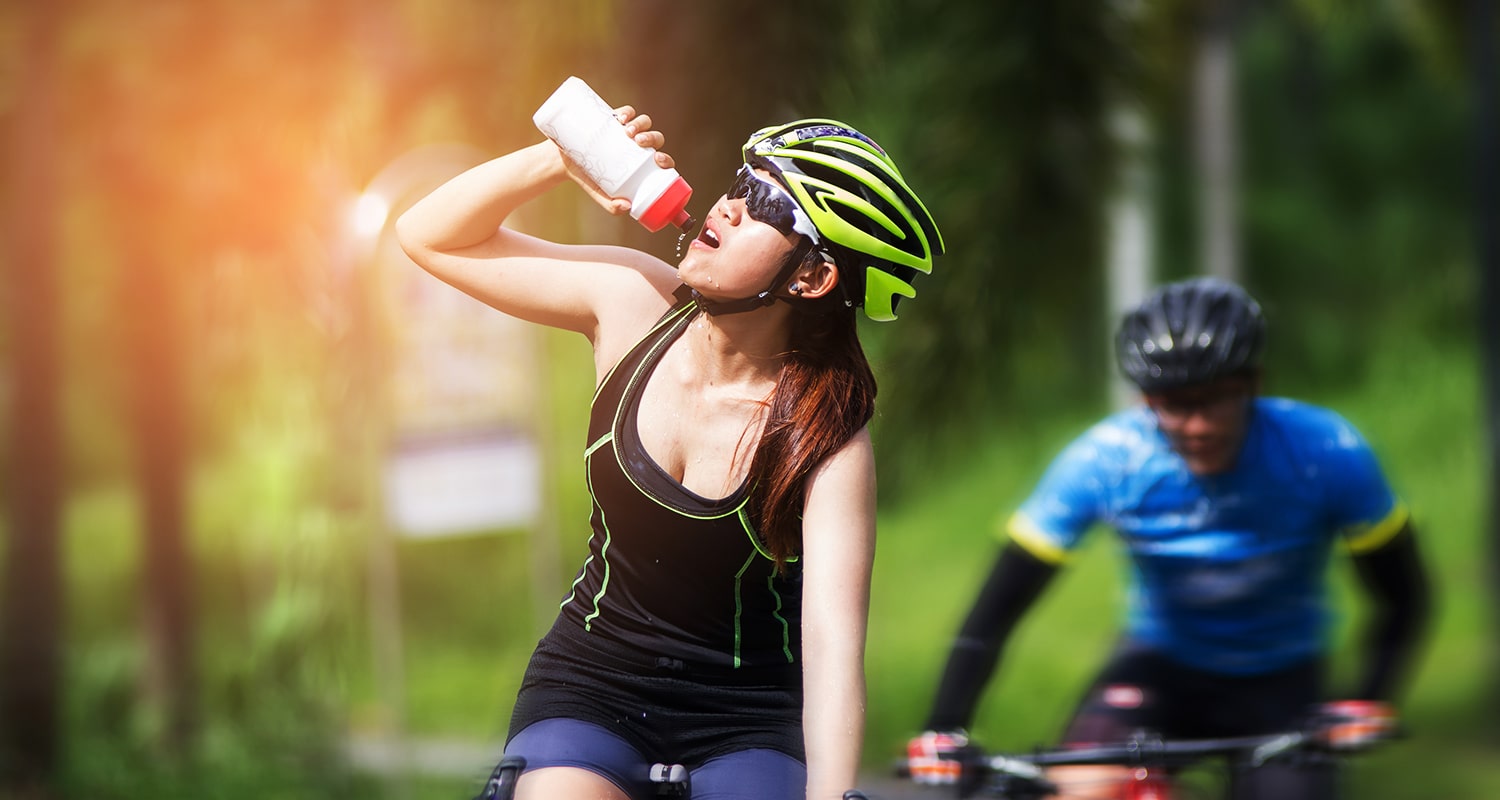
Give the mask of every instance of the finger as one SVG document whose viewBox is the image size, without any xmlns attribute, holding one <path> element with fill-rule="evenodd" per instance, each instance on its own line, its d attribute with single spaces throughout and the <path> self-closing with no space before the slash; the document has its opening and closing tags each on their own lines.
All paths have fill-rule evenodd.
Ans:
<svg viewBox="0 0 1500 800">
<path fill-rule="evenodd" d="M 629 105 L 623 105 L 615 109 L 615 117 L 623 124 L 627 124 L 636 116 L 636 112 L 633 106 Z"/>
<path fill-rule="evenodd" d="M 652 126 L 652 120 L 650 116 L 646 114 L 633 115 L 626 124 L 627 129 L 634 134 L 650 130 Z"/>
<path fill-rule="evenodd" d="M 665 138 L 662 133 L 655 131 L 634 133 L 633 139 L 637 144 L 643 147 L 652 147 L 660 149 L 665 143 Z"/>
<path fill-rule="evenodd" d="M 655 156 L 655 163 L 664 169 L 669 169 L 674 168 L 675 164 L 673 157 L 668 154 L 658 150 Z"/>
</svg>

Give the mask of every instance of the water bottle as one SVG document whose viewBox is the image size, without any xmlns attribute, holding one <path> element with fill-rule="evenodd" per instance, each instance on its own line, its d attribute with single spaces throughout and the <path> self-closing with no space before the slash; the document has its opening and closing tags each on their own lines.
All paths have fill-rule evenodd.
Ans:
<svg viewBox="0 0 1500 800">
<path fill-rule="evenodd" d="M 611 107 L 581 79 L 570 76 L 535 112 L 533 120 L 539 130 L 558 145 L 569 159 L 581 166 L 593 181 L 610 196 L 630 198 L 632 216 L 651 232 L 659 231 L 669 222 L 686 232 L 695 224 L 685 208 L 693 190 L 675 169 L 664 169 L 655 164 L 655 148 L 640 147 L 625 130 Z"/>
</svg>

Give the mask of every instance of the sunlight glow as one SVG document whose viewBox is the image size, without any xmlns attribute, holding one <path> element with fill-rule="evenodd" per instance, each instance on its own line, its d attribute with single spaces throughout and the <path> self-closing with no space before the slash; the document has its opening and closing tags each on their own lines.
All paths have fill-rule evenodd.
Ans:
<svg viewBox="0 0 1500 800">
<path fill-rule="evenodd" d="M 360 236 L 376 236 L 383 230 L 390 212 L 390 205 L 384 197 L 373 193 L 365 193 L 358 198 L 351 212 L 350 220 L 353 230 Z"/>
</svg>

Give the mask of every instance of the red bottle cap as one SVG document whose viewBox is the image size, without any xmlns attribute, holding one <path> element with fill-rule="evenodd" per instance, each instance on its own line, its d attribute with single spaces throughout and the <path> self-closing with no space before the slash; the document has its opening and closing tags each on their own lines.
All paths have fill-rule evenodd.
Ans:
<svg viewBox="0 0 1500 800">
<path fill-rule="evenodd" d="M 669 221 L 682 229 L 691 224 L 691 216 L 684 210 L 693 190 L 680 175 L 670 184 L 657 200 L 638 217 L 638 221 L 651 232 L 660 231 Z"/>
</svg>

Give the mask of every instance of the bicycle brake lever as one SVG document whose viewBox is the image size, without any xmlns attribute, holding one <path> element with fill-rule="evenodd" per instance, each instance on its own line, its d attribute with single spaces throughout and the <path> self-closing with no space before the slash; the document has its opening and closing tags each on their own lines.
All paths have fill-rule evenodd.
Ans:
<svg viewBox="0 0 1500 800">
<path fill-rule="evenodd" d="M 1044 771 L 1038 766 L 1028 761 L 1001 756 L 993 756 L 989 758 L 991 770 L 1031 780 L 1041 779 Z"/>
<path fill-rule="evenodd" d="M 1256 747 L 1251 754 L 1250 762 L 1252 766 L 1259 767 L 1268 761 L 1302 744 L 1307 738 L 1305 734 L 1299 733 L 1288 733 Z"/>
</svg>

